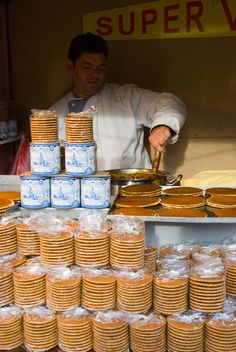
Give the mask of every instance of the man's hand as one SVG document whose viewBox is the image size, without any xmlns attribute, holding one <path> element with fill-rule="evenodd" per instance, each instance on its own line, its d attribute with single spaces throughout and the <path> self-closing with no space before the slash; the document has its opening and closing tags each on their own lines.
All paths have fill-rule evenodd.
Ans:
<svg viewBox="0 0 236 352">
<path fill-rule="evenodd" d="M 165 126 L 161 125 L 163 126 L 159 126 L 153 129 L 149 137 L 149 141 L 152 146 L 160 152 L 165 152 L 165 145 L 167 144 L 168 140 L 171 136 L 171 132 L 169 128 L 166 126 Z"/>
</svg>

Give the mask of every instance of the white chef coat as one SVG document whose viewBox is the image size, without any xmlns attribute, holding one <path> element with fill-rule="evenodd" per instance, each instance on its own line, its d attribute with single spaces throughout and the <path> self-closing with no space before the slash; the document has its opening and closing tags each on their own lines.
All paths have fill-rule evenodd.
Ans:
<svg viewBox="0 0 236 352">
<path fill-rule="evenodd" d="M 174 95 L 169 93 L 158 93 L 148 90 L 140 88 L 133 84 L 117 85 L 119 84 L 105 84 L 102 90 L 97 94 L 89 98 L 84 108 L 84 112 L 94 105 L 96 111 L 93 115 L 93 125 L 94 139 L 97 145 L 97 166 L 98 170 L 126 168 L 150 168 L 151 165 L 149 156 L 144 145 L 144 133 L 143 126 L 151 128 L 160 125 L 165 125 L 171 128 L 175 133 L 170 139 L 168 143 L 174 143 L 177 141 L 180 129 L 184 123 L 186 116 L 185 106 L 181 100 Z M 68 102 L 75 99 L 71 91 L 63 97 L 48 109 L 57 112 L 59 119 L 59 138 L 65 141 L 65 117 L 68 112 Z"/>
</svg>

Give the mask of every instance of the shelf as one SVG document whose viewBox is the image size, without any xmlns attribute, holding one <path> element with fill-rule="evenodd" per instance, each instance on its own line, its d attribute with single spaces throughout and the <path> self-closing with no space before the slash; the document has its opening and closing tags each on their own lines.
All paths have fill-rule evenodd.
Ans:
<svg viewBox="0 0 236 352">
<path fill-rule="evenodd" d="M 21 140 L 21 136 L 19 136 L 15 137 L 9 138 L 5 140 L 1 140 L 0 142 L 0 146 L 3 145 L 15 142 Z"/>
</svg>

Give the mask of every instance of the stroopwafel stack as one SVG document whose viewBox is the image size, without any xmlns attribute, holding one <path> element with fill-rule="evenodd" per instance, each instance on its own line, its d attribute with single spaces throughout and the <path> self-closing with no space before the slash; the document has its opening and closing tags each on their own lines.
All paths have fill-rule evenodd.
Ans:
<svg viewBox="0 0 236 352">
<path fill-rule="evenodd" d="M 211 260 L 205 261 L 192 266 L 189 278 L 189 295 L 190 305 L 191 309 L 193 309 L 207 313 L 221 312 L 224 308 L 224 304 L 226 295 L 225 276 L 225 272 L 222 262 L 220 265 L 218 261 L 214 261 L 219 258 L 211 257 Z"/>
<path fill-rule="evenodd" d="M 81 275 L 76 271 L 72 269 L 66 268 L 56 268 L 49 272 L 46 276 L 46 303 L 48 308 L 52 310 L 60 312 L 65 310 L 77 308 L 80 304 L 81 298 Z"/>
<path fill-rule="evenodd" d="M 96 231 L 90 232 L 81 232 L 75 235 L 75 264 L 82 266 L 105 266 L 109 264 L 109 237 L 108 232 Z"/>
<path fill-rule="evenodd" d="M 0 215 L 4 215 L 5 214 L 7 209 L 8 209 L 12 206 L 14 205 L 14 201 L 10 199 L 0 199 Z"/>
<path fill-rule="evenodd" d="M 92 319 L 93 323 L 94 346 L 94 350 L 97 352 L 111 351 L 122 352 L 127 352 L 129 345 L 129 337 L 128 324 L 126 316 L 124 313 L 117 311 L 108 311 L 103 313 L 98 313 L 96 317 Z"/>
<path fill-rule="evenodd" d="M 15 252 L 15 253 L 8 255 L 0 257 L 0 265 L 3 264 L 8 265 L 12 268 L 16 267 L 17 266 L 21 265 L 26 262 L 26 258 L 25 256 L 20 254 L 19 252 Z"/>
<path fill-rule="evenodd" d="M 93 142 L 93 118 L 92 114 L 80 113 L 72 113 L 67 115 L 66 115 L 65 119 L 66 129 L 66 142 L 69 143 L 84 143 Z"/>
<path fill-rule="evenodd" d="M 131 207 L 151 207 L 156 205 L 160 203 L 161 202 L 161 198 L 160 197 L 146 196 L 128 196 L 126 197 L 122 197 L 118 198 L 115 202 L 115 206 L 118 207 L 130 208 Z"/>
<path fill-rule="evenodd" d="M 93 346 L 92 323 L 91 317 L 89 313 L 83 308 L 80 307 L 73 310 L 66 311 L 61 313 L 57 315 L 58 335 L 58 343 L 61 350 L 67 352 L 90 351 Z"/>
<path fill-rule="evenodd" d="M 198 247 L 194 250 L 194 254 L 199 253 L 197 254 L 203 255 L 207 255 L 215 257 L 221 257 L 222 255 L 221 244 L 219 243 L 204 242 L 200 243 Z"/>
<path fill-rule="evenodd" d="M 227 295 L 236 297 L 236 253 L 235 255 L 229 256 L 227 256 L 225 260 L 226 274 L 226 293 Z"/>
<path fill-rule="evenodd" d="M 0 307 L 10 304 L 14 302 L 14 290 L 12 274 L 11 267 L 10 269 L 9 265 L 0 264 Z"/>
<path fill-rule="evenodd" d="M 58 117 L 56 113 L 54 112 L 49 111 L 45 110 L 38 110 L 34 109 L 36 110 L 31 110 L 32 114 L 30 116 L 30 122 L 31 138 L 32 142 L 37 143 L 58 142 Z"/>
<path fill-rule="evenodd" d="M 16 226 L 14 222 L 5 222 L 3 219 L 0 223 L 0 256 L 1 256 L 13 253 L 17 251 L 17 241 L 16 230 Z"/>
<path fill-rule="evenodd" d="M 236 208 L 236 195 L 211 195 L 210 197 L 206 199 L 206 204 L 211 207 L 220 208 Z"/>
<path fill-rule="evenodd" d="M 160 315 L 152 312 L 149 316 L 141 315 L 131 316 L 130 323 L 130 347 L 133 352 L 156 352 L 154 351 L 165 352 L 166 350 L 166 321 L 164 317 Z"/>
<path fill-rule="evenodd" d="M 199 313 L 192 311 L 186 311 L 185 313 L 169 316 L 167 318 L 167 351 L 184 352 L 203 352 L 203 347 L 204 325 L 204 316 Z"/>
<path fill-rule="evenodd" d="M 58 341 L 57 326 L 57 319 L 55 313 L 44 307 L 34 307 L 25 309 L 25 312 L 23 316 L 24 336 L 24 340 L 26 348 L 32 351 L 39 352 L 48 350 L 56 346 Z"/>
<path fill-rule="evenodd" d="M 205 328 L 204 352 L 231 352 L 236 351 L 236 318 L 235 314 L 223 312 L 224 313 L 218 313 L 213 316 L 206 319 Z"/>
<path fill-rule="evenodd" d="M 41 260 L 42 264 L 49 265 L 72 265 L 74 262 L 74 238 L 72 232 L 63 231 L 55 232 L 40 234 L 40 246 Z"/>
<path fill-rule="evenodd" d="M 82 300 L 81 305 L 85 308 L 90 310 L 99 311 L 113 309 L 116 307 L 116 276 L 110 270 L 96 269 L 92 269 L 83 274 L 82 293 Z"/>
<path fill-rule="evenodd" d="M 136 197 L 143 196 L 153 196 L 151 197 L 159 196 L 161 193 L 161 188 L 159 185 L 149 184 L 139 184 L 135 185 L 131 185 L 123 187 L 122 187 L 120 192 L 122 196 L 138 196 Z"/>
<path fill-rule="evenodd" d="M 191 258 L 192 250 L 192 245 L 189 241 L 189 243 L 185 242 L 187 243 L 181 243 L 175 244 L 169 243 L 161 247 L 159 253 L 159 257 L 160 259 L 165 258 L 173 258 L 173 255 L 176 259 L 177 258 L 184 260 L 188 260 Z"/>
<path fill-rule="evenodd" d="M 156 262 L 158 258 L 158 250 L 156 246 L 152 244 L 146 244 L 145 248 L 144 259 L 144 265 L 148 270 L 155 271 L 156 269 Z"/>
<path fill-rule="evenodd" d="M 161 201 L 161 205 L 164 207 L 169 208 L 197 208 L 201 207 L 205 205 L 205 201 L 204 197 L 200 196 L 182 196 L 178 195 L 174 196 L 173 195 L 171 196 L 164 196 Z"/>
<path fill-rule="evenodd" d="M 185 311 L 188 307 L 188 278 L 187 273 L 184 273 L 172 270 L 164 270 L 154 275 L 153 284 L 153 301 L 154 311 L 167 315 L 172 314 L 181 313 Z"/>
<path fill-rule="evenodd" d="M 126 271 L 117 272 L 117 308 L 124 312 L 136 314 L 140 313 L 145 313 L 151 308 L 152 302 L 152 281 L 153 277 L 151 273 L 141 270 L 136 272 Z"/>
<path fill-rule="evenodd" d="M 135 270 L 140 269 L 144 267 L 144 254 L 145 246 L 144 242 L 145 240 L 143 231 L 124 234 L 125 233 L 116 233 L 112 231 L 111 233 L 110 248 L 110 263 L 112 267 L 118 269 L 127 268 Z"/>
<path fill-rule="evenodd" d="M 232 236 L 228 237 L 223 240 L 222 241 L 222 255 L 225 257 L 229 256 L 233 256 L 236 255 L 236 236 Z"/>
<path fill-rule="evenodd" d="M 37 306 L 43 304 L 45 301 L 46 292 L 45 281 L 46 272 L 44 268 L 39 265 L 28 265 L 27 264 L 17 267 L 12 270 L 13 272 L 14 291 L 15 303 L 16 305 L 21 307 L 32 306 Z"/>
<path fill-rule="evenodd" d="M 162 193 L 163 195 L 174 196 L 199 196 L 204 194 L 204 190 L 200 188 L 196 187 L 187 187 L 182 186 L 184 187 L 176 187 L 164 189 L 163 188 Z"/>
<path fill-rule="evenodd" d="M 23 255 L 40 255 L 40 241 L 39 234 L 33 230 L 31 228 L 29 225 L 22 223 L 23 224 L 19 224 L 16 226 L 17 238 L 17 245 L 19 253 Z"/>
<path fill-rule="evenodd" d="M 11 350 L 18 347 L 19 346 L 23 343 L 23 332 L 22 315 L 22 311 L 20 308 L 13 306 L 9 307 L 0 308 L 0 350 Z"/>
</svg>

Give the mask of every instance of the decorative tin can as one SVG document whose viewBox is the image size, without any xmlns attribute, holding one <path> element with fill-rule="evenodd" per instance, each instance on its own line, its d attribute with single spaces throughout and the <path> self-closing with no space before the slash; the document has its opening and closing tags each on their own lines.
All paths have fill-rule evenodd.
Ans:
<svg viewBox="0 0 236 352">
<path fill-rule="evenodd" d="M 65 170 L 66 174 L 73 175 L 82 176 L 87 175 L 94 174 L 96 170 L 96 146 L 94 141 L 90 143 L 65 143 Z"/>
<path fill-rule="evenodd" d="M 59 143 L 30 143 L 30 150 L 31 170 L 32 174 L 44 175 L 48 175 L 57 174 L 60 172 L 60 147 Z"/>
<path fill-rule="evenodd" d="M 52 177 L 51 180 L 51 206 L 57 208 L 75 208 L 80 206 L 80 179 L 78 178 L 59 175 L 60 176 Z"/>
<path fill-rule="evenodd" d="M 20 178 L 21 200 L 21 206 L 27 208 L 45 208 L 50 206 L 50 179 L 45 177 L 38 176 L 32 175 L 21 175 Z"/>
<path fill-rule="evenodd" d="M 85 208 L 105 208 L 110 207 L 110 178 L 109 174 L 105 173 L 98 173 L 95 175 L 81 178 L 81 206 Z"/>
</svg>

